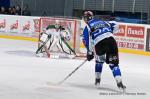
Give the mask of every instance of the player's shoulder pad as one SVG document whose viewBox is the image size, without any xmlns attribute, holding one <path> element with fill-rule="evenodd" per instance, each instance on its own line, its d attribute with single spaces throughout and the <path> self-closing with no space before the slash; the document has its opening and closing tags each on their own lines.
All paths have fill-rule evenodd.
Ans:
<svg viewBox="0 0 150 99">
<path fill-rule="evenodd" d="M 55 25 L 48 25 L 46 28 L 46 30 L 50 29 L 54 29 L 55 27 Z"/>
</svg>

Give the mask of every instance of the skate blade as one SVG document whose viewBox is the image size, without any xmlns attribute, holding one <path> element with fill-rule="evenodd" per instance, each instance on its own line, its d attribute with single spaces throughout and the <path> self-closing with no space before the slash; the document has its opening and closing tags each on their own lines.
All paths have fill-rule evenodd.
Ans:
<svg viewBox="0 0 150 99">
<path fill-rule="evenodd" d="M 126 93 L 126 88 L 119 88 L 119 89 L 122 93 Z"/>
<path fill-rule="evenodd" d="M 100 87 L 100 83 L 96 83 L 98 84 L 95 84 L 95 86 L 98 90 Z"/>
</svg>

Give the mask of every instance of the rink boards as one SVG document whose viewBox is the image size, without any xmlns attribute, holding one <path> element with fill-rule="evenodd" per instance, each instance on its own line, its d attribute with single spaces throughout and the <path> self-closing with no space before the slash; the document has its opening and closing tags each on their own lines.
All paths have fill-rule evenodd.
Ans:
<svg viewBox="0 0 150 99">
<path fill-rule="evenodd" d="M 4 35 L 0 35 L 0 38 L 12 39 L 17 40 L 25 40 L 34 42 L 38 42 L 38 39 L 37 38 L 33 38 L 18 36 L 12 36 Z M 119 48 L 119 52 L 129 53 L 143 55 L 150 56 L 150 52 L 141 51 L 139 50 L 127 49 L 123 48 Z M 84 48 L 84 47 L 82 43 L 80 47 L 83 48 Z"/>
<path fill-rule="evenodd" d="M 119 23 L 119 31 L 116 35 L 115 33 L 115 38 L 117 41 L 119 47 L 119 51 L 122 52 L 137 54 L 150 56 L 150 25 L 137 24 L 123 23 Z M 38 22 L 39 17 L 20 16 L 2 15 L 1 15 L 0 18 L 0 38 L 14 39 L 17 40 L 26 40 L 36 42 L 38 42 L 39 28 L 39 20 Z M 80 48 L 84 48 L 84 46 L 82 42 L 82 36 L 80 36 Z M 81 30 L 84 28 L 85 24 L 81 21 Z"/>
</svg>

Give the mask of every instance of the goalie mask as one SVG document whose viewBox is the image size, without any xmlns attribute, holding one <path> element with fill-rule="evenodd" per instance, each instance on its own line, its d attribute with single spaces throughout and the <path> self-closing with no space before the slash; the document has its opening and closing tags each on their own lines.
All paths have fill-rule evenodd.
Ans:
<svg viewBox="0 0 150 99">
<path fill-rule="evenodd" d="M 93 19 L 94 15 L 93 16 L 93 12 L 89 11 L 85 11 L 83 17 L 84 21 L 88 21 L 92 19 Z"/>
<path fill-rule="evenodd" d="M 55 28 L 57 29 L 61 26 L 59 21 L 57 19 L 55 22 Z"/>
</svg>

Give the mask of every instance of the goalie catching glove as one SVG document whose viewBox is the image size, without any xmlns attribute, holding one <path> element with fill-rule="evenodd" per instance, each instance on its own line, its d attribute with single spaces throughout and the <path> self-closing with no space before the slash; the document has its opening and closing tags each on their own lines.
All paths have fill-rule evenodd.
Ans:
<svg viewBox="0 0 150 99">
<path fill-rule="evenodd" d="M 90 61 L 94 58 L 94 53 L 89 51 L 88 53 L 87 51 L 87 60 Z"/>
</svg>

